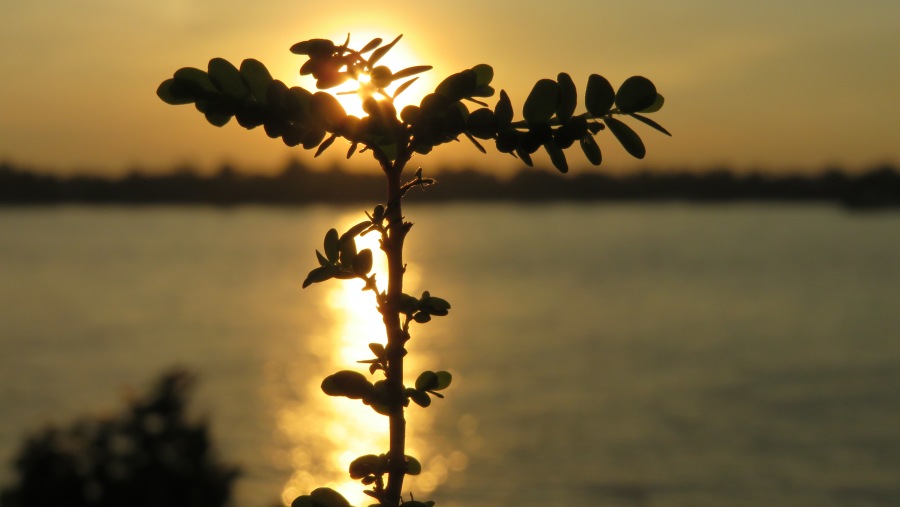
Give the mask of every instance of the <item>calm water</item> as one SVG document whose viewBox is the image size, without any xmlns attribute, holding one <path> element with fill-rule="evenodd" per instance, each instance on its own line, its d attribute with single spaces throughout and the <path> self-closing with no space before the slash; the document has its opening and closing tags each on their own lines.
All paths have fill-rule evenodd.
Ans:
<svg viewBox="0 0 900 507">
<path fill-rule="evenodd" d="M 748 206 L 453 205 L 409 208 L 409 293 L 429 290 L 454 304 L 450 316 L 416 328 L 411 346 L 412 378 L 422 369 L 450 369 L 456 377 L 446 399 L 426 410 L 412 409 L 412 448 L 428 472 L 411 485 L 417 498 L 435 498 L 440 506 L 461 507 L 576 505 L 633 506 L 799 506 L 900 505 L 900 214 L 849 214 L 828 206 Z M 299 288 L 327 229 L 360 221 L 361 208 L 294 209 L 88 208 L 4 209 L 0 213 L 0 458 L 8 463 L 25 433 L 46 423 L 117 410 L 127 387 L 144 388 L 166 367 L 177 364 L 193 368 L 202 378 L 193 409 L 211 419 L 222 456 L 244 465 L 236 505 L 259 507 L 327 483 L 346 490 L 344 468 L 355 455 L 382 451 L 384 419 L 349 401 L 328 399 L 317 390 L 322 377 L 368 356 L 365 344 L 381 337 L 376 314 L 356 282 Z"/>
</svg>

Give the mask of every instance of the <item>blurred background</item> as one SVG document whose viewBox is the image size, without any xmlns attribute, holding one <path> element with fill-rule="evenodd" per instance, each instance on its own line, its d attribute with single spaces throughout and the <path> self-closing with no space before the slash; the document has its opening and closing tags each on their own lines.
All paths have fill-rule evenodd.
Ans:
<svg viewBox="0 0 900 507">
<path fill-rule="evenodd" d="M 432 191 L 410 193 L 405 216 L 410 220 L 408 293 L 428 290 L 453 304 L 450 315 L 414 329 L 409 378 L 426 369 L 453 371 L 454 385 L 429 409 L 410 408 L 411 448 L 426 470 L 408 485 L 415 496 L 449 506 L 542 505 L 564 502 L 616 506 L 779 505 L 897 505 L 900 501 L 900 185 L 897 170 L 900 109 L 896 2 L 555 2 L 459 2 L 441 7 L 400 2 L 321 4 L 273 1 L 264 5 L 178 0 L 136 5 L 97 0 L 72 3 L 49 0 L 4 5 L 0 28 L 4 79 L 0 87 L 0 417 L 0 486 L 14 489 L 21 479 L 15 464 L 48 429 L 81 428 L 79 438 L 129 427 L 173 366 L 189 371 L 196 382 L 177 418 L 211 487 L 237 506 L 279 506 L 320 485 L 337 487 L 357 506 L 367 502 L 345 473 L 353 457 L 386 450 L 386 420 L 353 402 L 326 398 L 318 387 L 323 377 L 369 355 L 366 344 L 384 336 L 372 302 L 355 281 L 299 288 L 329 227 L 346 230 L 383 198 L 373 159 L 365 153 L 345 162 L 342 147 L 320 157 L 231 124 L 213 129 L 192 108 L 167 106 L 155 96 L 156 86 L 182 66 L 204 67 L 211 57 L 261 59 L 278 79 L 313 88 L 296 73 L 302 59 L 286 51 L 294 42 L 313 37 L 366 41 L 404 34 L 391 66 L 434 65 L 404 96 L 415 103 L 446 75 L 487 62 L 518 110 L 536 80 L 569 71 L 581 90 L 590 73 L 604 74 L 615 86 L 636 73 L 653 79 L 667 104 L 655 117 L 674 137 L 636 126 L 649 150 L 645 161 L 632 160 L 605 131 L 599 137 L 605 165 L 594 169 L 570 156 L 571 173 L 560 177 L 544 157 L 530 170 L 509 156 L 482 155 L 466 143 L 443 145 L 412 161 L 441 182 Z M 129 445 L 89 438 L 120 458 Z M 158 435 L 156 422 L 140 427 Z"/>
</svg>

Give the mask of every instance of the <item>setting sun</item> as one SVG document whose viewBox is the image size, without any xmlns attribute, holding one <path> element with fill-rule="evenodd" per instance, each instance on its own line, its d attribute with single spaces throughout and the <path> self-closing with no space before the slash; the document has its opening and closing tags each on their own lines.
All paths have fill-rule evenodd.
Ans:
<svg viewBox="0 0 900 507">
<path fill-rule="evenodd" d="M 359 117 L 367 116 L 361 104 L 366 97 L 372 96 L 379 100 L 393 100 L 395 108 L 399 111 L 407 105 L 419 103 L 424 95 L 434 88 L 436 83 L 429 72 L 423 72 L 407 77 L 395 80 L 382 88 L 387 96 L 379 93 L 378 73 L 388 68 L 392 74 L 407 69 L 426 65 L 425 61 L 404 45 L 404 40 L 400 39 L 377 61 L 377 65 L 368 72 L 363 72 L 339 86 L 326 90 L 336 96 L 347 113 Z M 381 39 L 380 48 L 389 45 L 395 37 L 379 35 L 366 31 L 354 31 L 350 36 L 349 49 L 359 50 L 377 38 Z M 316 90 L 315 81 L 309 76 L 298 76 L 296 84 L 311 90 Z M 331 38 L 338 45 L 346 39 L 347 35 Z M 366 51 L 366 56 L 371 56 L 377 49 Z M 404 87 L 398 95 L 399 87 Z M 376 75 L 371 76 L 373 70 Z"/>
</svg>

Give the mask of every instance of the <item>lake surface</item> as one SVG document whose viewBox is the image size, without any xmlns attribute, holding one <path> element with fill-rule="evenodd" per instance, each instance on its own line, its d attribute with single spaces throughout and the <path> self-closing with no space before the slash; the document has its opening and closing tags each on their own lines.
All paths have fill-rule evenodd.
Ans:
<svg viewBox="0 0 900 507">
<path fill-rule="evenodd" d="M 451 315 L 412 329 L 409 381 L 424 369 L 451 370 L 455 378 L 446 398 L 426 409 L 410 408 L 411 452 L 422 460 L 426 473 L 409 483 L 417 499 L 433 498 L 443 507 L 582 505 L 627 506 L 900 506 L 900 213 L 852 214 L 827 206 L 553 205 L 460 205 L 408 206 L 408 293 L 427 290 L 452 302 Z M 127 387 L 140 391 L 172 364 L 192 368 L 200 379 L 192 410 L 210 418 L 221 456 L 244 467 L 236 492 L 236 506 L 260 507 L 329 484 L 349 493 L 356 505 L 366 505 L 343 471 L 356 455 L 386 451 L 386 421 L 358 403 L 325 397 L 317 387 L 323 377 L 369 355 L 366 344 L 383 336 L 369 293 L 361 293 L 359 281 L 300 286 L 329 227 L 344 229 L 363 219 L 362 208 L 60 208 L 0 209 L 0 460 L 10 461 L 25 434 L 45 425 L 118 410 Z"/>
</svg>

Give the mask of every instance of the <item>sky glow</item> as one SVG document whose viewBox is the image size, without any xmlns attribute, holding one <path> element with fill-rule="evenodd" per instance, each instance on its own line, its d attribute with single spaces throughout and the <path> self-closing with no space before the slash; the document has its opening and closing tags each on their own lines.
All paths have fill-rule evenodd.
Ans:
<svg viewBox="0 0 900 507">
<path fill-rule="evenodd" d="M 632 160 L 607 136 L 598 137 L 608 170 L 639 168 L 709 168 L 723 163 L 740 170 L 775 169 L 815 170 L 831 164 L 854 169 L 900 160 L 900 65 L 900 32 L 896 28 L 900 3 L 882 0 L 717 2 L 607 1 L 414 3 L 388 0 L 376 3 L 350 0 L 335 4 L 274 0 L 260 7 L 229 0 L 165 0 L 149 3 L 42 0 L 33 2 L 8 2 L 0 19 L 0 53 L 5 75 L 0 90 L 0 160 L 54 171 L 120 174 L 129 169 L 162 170 L 189 163 L 209 170 L 224 162 L 262 171 L 277 171 L 290 156 L 309 161 L 313 154 L 289 148 L 257 131 L 247 132 L 233 123 L 216 130 L 188 106 L 170 107 L 154 96 L 157 85 L 182 66 L 204 67 L 211 57 L 223 57 L 237 63 L 246 57 L 262 60 L 277 79 L 296 84 L 301 58 L 287 51 L 294 42 L 318 36 L 342 40 L 349 31 L 359 46 L 375 35 L 387 40 L 404 33 L 397 51 L 435 68 L 403 94 L 408 98 L 425 95 L 445 76 L 483 62 L 494 66 L 496 87 L 506 89 L 518 111 L 535 80 L 569 71 L 582 92 L 589 73 L 601 73 L 616 86 L 633 74 L 651 78 L 668 101 L 656 118 L 676 136 L 670 139 L 642 127 L 649 154 L 643 163 Z M 506 172 L 521 166 L 509 156 L 484 155 L 463 143 L 439 146 L 427 160 L 434 168 L 470 165 Z M 346 151 L 335 145 L 320 166 L 341 162 Z M 361 169 L 375 166 L 365 155 L 353 164 Z M 540 156 L 536 163 L 550 165 Z"/>
</svg>

